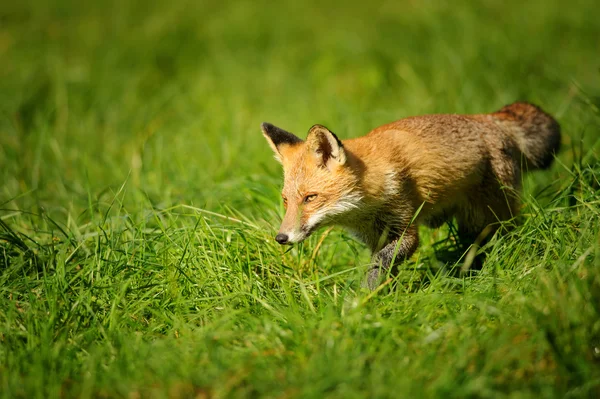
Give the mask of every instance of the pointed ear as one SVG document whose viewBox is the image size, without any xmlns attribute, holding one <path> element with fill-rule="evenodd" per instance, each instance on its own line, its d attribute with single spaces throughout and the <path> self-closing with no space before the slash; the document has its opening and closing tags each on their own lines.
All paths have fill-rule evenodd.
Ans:
<svg viewBox="0 0 600 399">
<path fill-rule="evenodd" d="M 309 149 L 316 157 L 320 166 L 326 167 L 332 170 L 334 167 L 344 165 L 346 162 L 346 154 L 342 143 L 333 132 L 321 125 L 314 125 L 309 131 L 306 142 Z"/>
<path fill-rule="evenodd" d="M 287 146 L 292 146 L 303 142 L 302 140 L 293 134 L 286 131 L 266 122 L 261 124 L 261 129 L 263 134 L 267 140 L 269 144 L 275 153 L 276 158 L 280 163 L 283 157 L 282 150 Z"/>
</svg>

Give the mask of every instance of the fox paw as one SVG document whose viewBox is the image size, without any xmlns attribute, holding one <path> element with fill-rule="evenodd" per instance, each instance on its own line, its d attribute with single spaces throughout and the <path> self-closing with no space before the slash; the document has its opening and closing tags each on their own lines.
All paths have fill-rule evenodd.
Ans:
<svg viewBox="0 0 600 399">
<path fill-rule="evenodd" d="M 366 288 L 371 291 L 375 290 L 379 286 L 382 281 L 384 274 L 385 276 L 385 271 L 380 265 L 374 265 L 369 268 L 361 286 L 362 288 Z"/>
</svg>

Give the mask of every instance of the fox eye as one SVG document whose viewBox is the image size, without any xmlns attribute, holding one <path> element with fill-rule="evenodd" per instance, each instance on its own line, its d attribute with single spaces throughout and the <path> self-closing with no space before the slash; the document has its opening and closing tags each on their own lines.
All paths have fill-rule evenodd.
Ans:
<svg viewBox="0 0 600 399">
<path fill-rule="evenodd" d="M 305 204 L 310 202 L 314 200 L 317 196 L 317 194 L 309 194 L 304 197 L 303 201 Z"/>
</svg>

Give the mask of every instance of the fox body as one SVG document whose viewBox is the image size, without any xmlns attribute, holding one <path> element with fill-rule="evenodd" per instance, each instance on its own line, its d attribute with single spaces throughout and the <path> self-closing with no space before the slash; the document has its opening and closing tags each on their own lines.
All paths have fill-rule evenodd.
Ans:
<svg viewBox="0 0 600 399">
<path fill-rule="evenodd" d="M 498 222 L 513 218 L 519 211 L 518 194 L 522 170 L 548 168 L 560 146 L 560 127 L 556 121 L 538 107 L 528 103 L 519 102 L 506 106 L 496 113 L 472 115 L 431 115 L 411 117 L 378 127 L 363 137 L 341 141 L 333 132 L 321 125 L 313 125 L 305 140 L 268 123 L 262 123 L 262 131 L 283 167 L 284 181 L 282 195 L 286 212 L 276 239 L 281 244 L 292 244 L 302 241 L 318 228 L 329 225 L 339 225 L 349 230 L 372 250 L 373 264 L 366 281 L 372 289 L 378 282 L 380 274 L 411 256 L 418 246 L 418 224 L 437 228 L 453 217 L 457 219 L 459 235 L 462 239 L 473 239 L 484 231 L 491 233 L 498 228 Z"/>
</svg>

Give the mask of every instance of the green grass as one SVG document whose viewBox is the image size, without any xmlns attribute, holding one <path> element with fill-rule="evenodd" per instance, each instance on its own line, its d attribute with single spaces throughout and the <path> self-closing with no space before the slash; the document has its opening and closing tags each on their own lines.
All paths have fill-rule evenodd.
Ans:
<svg viewBox="0 0 600 399">
<path fill-rule="evenodd" d="M 199 397 L 458 397 L 600 397 L 600 68 L 598 44 L 600 29 L 595 2 L 474 2 L 451 6 L 442 1 L 357 2 L 291 2 L 102 1 L 90 2 L 3 1 L 0 9 L 0 391 L 3 397 L 123 397 L 128 398 Z M 359 287 L 369 259 L 368 251 L 342 231 L 321 232 L 290 251 L 273 242 L 283 209 L 280 202 L 281 171 L 258 127 L 265 120 L 303 135 L 313 123 L 323 123 L 344 138 L 358 136 L 383 123 L 415 114 L 489 112 L 515 100 L 532 100 L 557 117 L 563 128 L 563 150 L 551 170 L 526 176 L 523 212 L 516 229 L 489 242 L 485 267 L 480 272 L 462 276 L 451 271 L 461 265 L 440 261 L 450 248 L 448 228 L 422 231 L 422 246 L 393 283 L 372 294 Z"/>
</svg>

